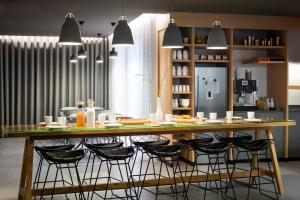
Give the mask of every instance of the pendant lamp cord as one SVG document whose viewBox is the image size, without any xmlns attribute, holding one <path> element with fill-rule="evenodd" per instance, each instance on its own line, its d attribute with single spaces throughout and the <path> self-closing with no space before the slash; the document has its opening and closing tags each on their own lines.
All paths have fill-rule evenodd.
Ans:
<svg viewBox="0 0 300 200">
<path fill-rule="evenodd" d="M 124 2 L 125 1 L 121 0 L 121 6 L 122 12 L 122 16 L 124 16 Z"/>
</svg>

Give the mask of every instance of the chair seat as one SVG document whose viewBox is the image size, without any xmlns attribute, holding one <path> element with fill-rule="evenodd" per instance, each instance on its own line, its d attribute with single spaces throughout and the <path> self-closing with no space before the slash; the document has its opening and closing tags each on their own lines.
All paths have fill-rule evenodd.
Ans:
<svg viewBox="0 0 300 200">
<path fill-rule="evenodd" d="M 179 143 L 183 145 L 192 145 L 194 143 L 209 143 L 213 142 L 214 138 L 209 135 L 205 134 L 199 134 L 200 137 L 198 137 L 195 139 L 179 139 L 178 142 Z"/>
<path fill-rule="evenodd" d="M 44 157 L 48 160 L 52 162 L 59 163 L 67 163 L 76 162 L 82 159 L 85 155 L 84 151 L 82 150 L 69 150 L 71 151 L 66 151 L 48 152 L 44 152 Z"/>
<path fill-rule="evenodd" d="M 134 148 L 130 147 L 123 148 L 122 146 L 122 148 L 110 149 L 94 149 L 94 151 L 97 155 L 102 157 L 106 159 L 117 160 L 124 160 L 133 156 L 134 154 Z"/>
<path fill-rule="evenodd" d="M 258 139 L 260 140 L 245 141 L 241 141 L 235 142 L 236 145 L 249 151 L 259 151 L 267 149 L 269 146 L 270 140 L 264 139 Z"/>
<path fill-rule="evenodd" d="M 170 157 L 179 155 L 181 152 L 181 146 L 179 145 L 171 145 L 167 146 L 155 145 L 148 145 L 144 147 L 146 151 L 154 155 L 161 157 Z"/>
<path fill-rule="evenodd" d="M 94 144 L 84 143 L 85 146 L 90 149 L 95 149 L 93 148 L 102 149 L 107 149 L 118 148 L 123 146 L 123 142 L 112 142 L 110 143 L 104 143 Z"/>
<path fill-rule="evenodd" d="M 140 147 L 144 147 L 150 145 L 158 145 L 156 146 L 163 145 L 168 145 L 170 142 L 170 140 L 159 140 L 157 141 L 144 141 L 140 142 L 139 140 L 139 142 L 137 141 L 133 142 L 134 145 Z"/>
<path fill-rule="evenodd" d="M 220 142 L 216 143 L 207 144 L 199 143 L 193 143 L 192 147 L 198 151 L 208 154 L 218 154 L 223 153 L 227 151 L 227 143 L 223 142 Z"/>
<path fill-rule="evenodd" d="M 247 141 L 252 140 L 252 136 L 250 134 L 242 132 L 234 132 L 233 137 L 231 138 L 227 137 L 227 134 L 225 133 L 215 133 L 214 135 L 217 140 L 221 142 L 225 142 L 229 143 L 237 141 L 245 140 Z"/>
<path fill-rule="evenodd" d="M 41 152 L 48 152 L 63 151 L 70 150 L 74 148 L 74 145 L 72 144 L 68 144 L 66 145 L 62 145 L 46 146 L 36 146 L 34 147 L 36 151 Z"/>
</svg>

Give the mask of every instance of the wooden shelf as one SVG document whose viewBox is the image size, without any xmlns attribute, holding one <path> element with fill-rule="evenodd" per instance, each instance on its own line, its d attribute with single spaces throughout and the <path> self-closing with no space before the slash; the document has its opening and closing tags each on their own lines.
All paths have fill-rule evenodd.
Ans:
<svg viewBox="0 0 300 200">
<path fill-rule="evenodd" d="M 182 63 L 191 62 L 193 60 L 173 60 L 173 62 Z"/>
<path fill-rule="evenodd" d="M 173 94 L 177 95 L 178 94 L 192 94 L 192 92 L 173 92 Z"/>
<path fill-rule="evenodd" d="M 197 48 L 206 48 L 207 46 L 207 44 L 194 44 L 194 47 Z M 228 50 L 231 46 L 229 45 L 227 45 L 228 49 L 221 49 L 224 51 Z M 214 49 L 208 49 L 206 50 L 213 51 L 214 51 Z"/>
<path fill-rule="evenodd" d="M 189 43 L 187 44 L 183 44 L 184 47 L 191 47 L 193 45 Z"/>
<path fill-rule="evenodd" d="M 174 111 L 179 110 L 191 110 L 193 108 L 189 107 L 176 107 L 178 108 L 173 108 L 173 110 L 176 110 Z"/>
<path fill-rule="evenodd" d="M 207 44 L 194 44 L 195 47 L 202 48 L 206 48 Z"/>
<path fill-rule="evenodd" d="M 229 63 L 229 60 L 196 60 L 193 62 L 200 63 Z"/>
<path fill-rule="evenodd" d="M 187 79 L 192 78 L 192 76 L 173 76 L 174 79 Z"/>
<path fill-rule="evenodd" d="M 283 64 L 287 62 L 285 61 L 256 61 L 258 62 L 254 61 L 245 61 L 247 62 L 243 62 L 243 64 Z"/>
<path fill-rule="evenodd" d="M 283 49 L 287 47 L 285 46 L 255 46 L 239 45 L 233 45 L 233 49 L 244 50 L 260 50 L 275 49 Z"/>
</svg>

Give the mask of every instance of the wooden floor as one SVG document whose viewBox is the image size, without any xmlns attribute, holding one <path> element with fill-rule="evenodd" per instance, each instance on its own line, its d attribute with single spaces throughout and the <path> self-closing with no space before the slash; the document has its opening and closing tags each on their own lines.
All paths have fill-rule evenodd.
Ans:
<svg viewBox="0 0 300 200">
<path fill-rule="evenodd" d="M 24 141 L 23 139 L 0 139 L 0 200 L 16 200 L 18 191 L 18 185 L 20 177 L 20 169 L 22 160 L 22 156 Z M 299 184 L 300 176 L 300 162 L 291 162 L 287 163 L 280 163 L 282 171 L 285 189 L 285 193 L 281 197 L 282 200 L 298 200 L 300 188 Z M 238 199 L 244 199 L 248 189 L 241 185 L 237 184 L 235 186 Z M 189 192 L 189 199 L 199 199 L 200 196 L 203 195 L 203 191 L 195 188 L 191 188 Z M 252 196 L 255 196 L 255 200 L 267 199 L 265 196 L 261 195 L 256 191 L 252 189 Z M 153 195 L 147 192 L 143 192 L 142 200 L 149 200 L 153 199 Z M 221 199 L 220 195 L 213 193 L 208 193 L 208 199 Z M 166 196 L 162 196 L 158 199 L 165 199 L 163 200 L 173 199 L 172 197 Z M 65 199 L 65 196 L 59 196 L 54 199 Z M 80 167 L 83 169 L 84 165 L 83 163 Z M 72 194 L 68 198 L 73 199 Z M 167 187 L 162 190 L 168 191 Z"/>
</svg>

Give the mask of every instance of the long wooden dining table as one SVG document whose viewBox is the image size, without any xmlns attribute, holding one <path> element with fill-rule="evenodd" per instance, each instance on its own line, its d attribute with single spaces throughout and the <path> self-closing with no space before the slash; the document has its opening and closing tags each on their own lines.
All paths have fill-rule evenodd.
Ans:
<svg viewBox="0 0 300 200">
<path fill-rule="evenodd" d="M 155 134 L 159 135 L 166 134 L 183 134 L 205 132 L 223 132 L 225 133 L 239 131 L 255 131 L 255 139 L 260 138 L 260 132 L 263 131 L 266 133 L 266 138 L 273 140 L 272 127 L 289 126 L 296 125 L 296 122 L 291 120 L 286 121 L 266 120 L 259 123 L 251 123 L 243 121 L 232 123 L 220 123 L 216 124 L 210 123 L 180 123 L 170 126 L 135 125 L 126 125 L 119 127 L 109 128 L 98 126 L 94 128 L 74 127 L 69 127 L 64 129 L 50 130 L 44 127 L 36 125 L 23 125 L 1 126 L 1 133 L 3 137 L 26 137 L 25 143 L 22 167 L 18 198 L 20 200 L 30 200 L 33 196 L 41 194 L 41 190 L 32 188 L 33 157 L 34 151 L 34 141 L 39 140 L 59 139 L 78 138 L 96 137 L 105 136 L 126 136 Z M 273 172 L 270 174 L 270 172 L 263 169 L 259 169 L 260 175 L 269 175 L 274 176 L 275 177 L 279 193 L 284 193 L 284 188 L 274 142 L 271 142 L 269 147 L 273 168 Z M 64 187 L 56 187 L 53 194 L 58 194 L 79 192 L 79 188 L 74 186 L 68 186 Z M 109 185 L 109 189 L 118 189 L 131 187 L 127 182 L 125 183 L 112 183 Z M 232 178 L 249 177 L 251 172 L 247 171 L 238 171 L 233 173 Z M 198 182 L 205 181 L 207 175 L 196 175 L 192 177 L 191 182 Z M 154 186 L 157 184 L 157 180 L 153 179 L 146 179 L 144 185 L 146 187 Z M 173 178 L 165 178 L 160 181 L 160 185 L 166 185 L 174 182 Z M 221 177 L 215 174 L 210 174 L 207 180 L 217 180 Z M 83 191 L 89 191 L 93 190 L 93 185 L 83 185 Z M 95 190 L 103 190 L 106 186 L 106 184 L 98 184 Z M 190 177 L 184 177 L 183 179 L 179 178 L 175 181 L 179 183 L 183 181 L 188 182 Z M 51 194 L 52 190 L 51 188 L 45 188 L 43 195 Z M 228 179 L 229 177 L 227 173 L 222 173 L 221 178 L 224 179 Z M 254 170 L 251 174 L 253 176 L 258 176 L 258 170 Z M 142 182 L 138 181 L 134 181 L 135 186 L 140 186 Z"/>
</svg>

